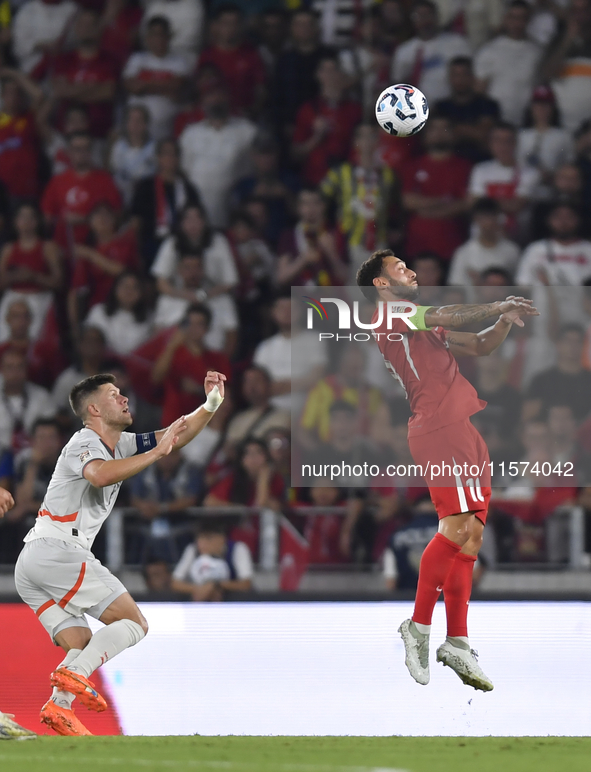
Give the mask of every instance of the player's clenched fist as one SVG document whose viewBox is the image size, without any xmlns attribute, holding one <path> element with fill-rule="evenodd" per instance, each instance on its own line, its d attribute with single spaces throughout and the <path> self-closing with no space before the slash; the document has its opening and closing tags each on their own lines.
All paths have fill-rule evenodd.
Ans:
<svg viewBox="0 0 591 772">
<path fill-rule="evenodd" d="M 15 503 L 13 497 L 9 491 L 0 487 L 0 517 L 3 517 L 5 513 L 13 507 Z"/>
</svg>

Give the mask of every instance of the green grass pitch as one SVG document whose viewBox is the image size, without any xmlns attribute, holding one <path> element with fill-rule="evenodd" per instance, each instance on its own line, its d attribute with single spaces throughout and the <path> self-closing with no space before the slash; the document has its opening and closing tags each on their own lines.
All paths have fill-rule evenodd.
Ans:
<svg viewBox="0 0 591 772">
<path fill-rule="evenodd" d="M 118 772 L 161 772 L 313 772 L 563 772 L 588 772 L 591 768 L 591 738 L 484 738 L 250 737 L 109 737 L 76 738 L 44 737 L 33 740 L 0 742 L 0 769 L 4 772 L 61 772 L 79 769 Z"/>
</svg>

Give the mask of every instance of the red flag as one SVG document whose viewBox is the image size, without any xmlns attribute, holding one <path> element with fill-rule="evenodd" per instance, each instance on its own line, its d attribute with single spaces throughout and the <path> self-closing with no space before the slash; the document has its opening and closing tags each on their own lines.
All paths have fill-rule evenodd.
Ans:
<svg viewBox="0 0 591 772">
<path fill-rule="evenodd" d="M 296 591 L 299 587 L 301 580 L 307 569 L 309 557 L 309 547 L 308 543 L 292 524 L 285 517 L 281 517 L 280 526 L 280 590 L 285 591 Z"/>
</svg>

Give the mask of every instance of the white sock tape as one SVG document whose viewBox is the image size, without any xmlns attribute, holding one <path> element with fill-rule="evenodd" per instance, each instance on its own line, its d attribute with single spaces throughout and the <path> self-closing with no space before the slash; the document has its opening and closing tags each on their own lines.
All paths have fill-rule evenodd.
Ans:
<svg viewBox="0 0 591 772">
<path fill-rule="evenodd" d="M 216 384 L 209 393 L 205 402 L 202 407 L 209 412 L 215 412 L 219 407 L 223 401 L 224 397 L 220 393 L 219 389 Z"/>
</svg>

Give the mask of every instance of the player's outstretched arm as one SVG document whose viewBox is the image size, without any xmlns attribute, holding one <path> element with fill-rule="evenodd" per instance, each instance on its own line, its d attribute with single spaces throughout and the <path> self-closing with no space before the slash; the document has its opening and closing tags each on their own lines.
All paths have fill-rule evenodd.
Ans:
<svg viewBox="0 0 591 772">
<path fill-rule="evenodd" d="M 209 422 L 224 399 L 224 382 L 227 380 L 225 375 L 216 371 L 208 371 L 204 383 L 204 388 L 207 398 L 204 404 L 183 418 L 186 423 L 186 429 L 178 439 L 176 447 L 180 448 L 189 443 L 196 435 L 200 433 Z M 166 430 L 159 430 L 155 434 L 158 441 Z"/>
<path fill-rule="evenodd" d="M 450 332 L 445 337 L 451 352 L 454 356 L 487 356 L 500 346 L 507 336 L 513 324 L 523 327 L 524 323 L 519 312 L 514 310 L 502 314 L 494 325 L 478 333 Z"/>
<path fill-rule="evenodd" d="M 105 487 L 125 480 L 142 471 L 163 456 L 168 455 L 179 442 L 179 438 L 187 429 L 187 424 L 185 418 L 181 417 L 160 434 L 157 446 L 149 451 L 125 459 L 103 460 L 96 459 L 88 463 L 83 471 L 83 475 L 94 487 Z"/>
<path fill-rule="evenodd" d="M 533 315 L 539 315 L 533 304 L 532 300 L 521 297 L 508 296 L 505 300 L 487 304 L 463 304 L 429 308 L 425 313 L 425 324 L 429 327 L 441 326 L 447 329 L 456 329 L 471 324 L 481 322 L 499 315 L 516 311 L 520 316 Z"/>
</svg>

